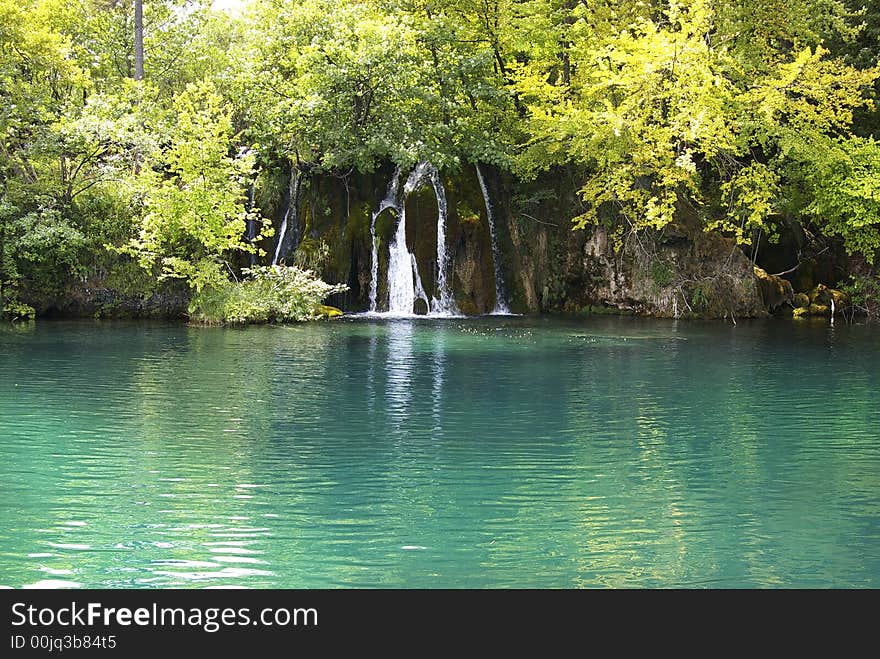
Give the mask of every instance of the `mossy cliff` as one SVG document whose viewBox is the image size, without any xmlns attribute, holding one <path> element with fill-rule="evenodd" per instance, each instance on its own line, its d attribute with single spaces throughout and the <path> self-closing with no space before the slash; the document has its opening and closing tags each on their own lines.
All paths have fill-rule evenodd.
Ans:
<svg viewBox="0 0 880 659">
<path fill-rule="evenodd" d="M 502 274 L 510 308 L 515 312 L 618 313 L 663 316 L 726 317 L 755 317 L 767 313 L 751 263 L 731 240 L 681 227 L 653 237 L 626 240 L 617 245 L 604 227 L 572 230 L 571 219 L 580 212 L 575 177 L 563 174 L 526 185 L 484 164 L 483 173 L 493 210 Z M 350 312 L 368 309 L 371 274 L 370 220 L 386 193 L 393 171 L 390 167 L 370 174 L 351 173 L 344 177 L 313 175 L 304 178 L 297 204 L 301 260 L 309 261 L 308 252 L 324 252 L 316 264 L 322 276 L 331 283 L 346 283 L 350 290 L 329 302 Z M 442 174 L 448 205 L 446 243 L 450 258 L 449 279 L 457 306 L 465 314 L 481 314 L 493 310 L 496 300 L 492 244 L 486 206 L 473 166 Z M 415 256 L 426 292 L 436 295 L 437 202 L 433 190 L 428 184 L 406 197 L 407 246 Z M 375 219 L 379 258 L 377 296 L 380 311 L 387 302 L 388 249 L 399 221 L 395 209 L 387 209 Z M 282 196 L 263 206 L 278 229 L 288 201 Z M 269 253 L 277 236 L 263 245 Z M 284 190 L 287 186 L 278 180 L 273 189 Z"/>
</svg>

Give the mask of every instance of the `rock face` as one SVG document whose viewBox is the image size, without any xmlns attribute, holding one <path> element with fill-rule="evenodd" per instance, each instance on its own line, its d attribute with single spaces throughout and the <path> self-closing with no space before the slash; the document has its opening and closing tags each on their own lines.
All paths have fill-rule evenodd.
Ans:
<svg viewBox="0 0 880 659">
<path fill-rule="evenodd" d="M 579 213 L 578 177 L 568 172 L 525 184 L 487 165 L 482 165 L 486 189 L 493 207 L 501 274 L 512 312 L 619 313 L 674 317 L 757 317 L 792 300 L 791 285 L 783 280 L 757 278 L 751 263 L 733 241 L 686 227 L 669 228 L 652 238 L 641 236 L 618 241 L 601 226 L 572 231 L 571 219 Z M 314 266 L 329 283 L 347 283 L 350 290 L 327 302 L 349 312 L 368 309 L 372 258 L 371 217 L 387 193 L 393 170 L 389 167 L 371 174 L 352 173 L 346 178 L 312 175 L 303 178 L 298 217 L 301 253 L 325 253 Z M 450 282 L 456 306 L 465 314 L 488 314 L 495 306 L 495 269 L 485 201 L 473 166 L 462 166 L 458 171 L 442 173 L 448 207 L 446 230 Z M 437 296 L 437 205 L 433 191 L 429 187 L 410 194 L 406 204 L 407 248 L 413 253 L 427 297 Z M 376 216 L 375 227 L 378 257 L 377 308 L 387 308 L 388 251 L 398 223 L 397 213 L 390 208 Z M 262 201 L 263 215 L 273 215 L 276 228 L 280 225 L 283 202 Z M 271 254 L 273 238 L 261 246 Z M 281 179 L 274 183 L 274 190 L 285 189 Z"/>
<path fill-rule="evenodd" d="M 788 281 L 779 276 L 769 274 L 760 267 L 755 266 L 754 271 L 759 287 L 763 302 L 769 311 L 776 311 L 785 304 L 791 304 L 794 297 L 792 284 Z"/>
<path fill-rule="evenodd" d="M 527 186 L 507 181 L 496 174 L 492 178 L 501 184 L 500 203 L 504 220 L 500 231 L 507 269 L 514 275 L 508 286 L 512 292 L 511 308 L 516 311 L 586 313 L 608 312 L 666 317 L 754 317 L 766 315 L 751 263 L 733 241 L 684 226 L 669 227 L 657 236 L 616 240 L 601 226 L 572 231 L 571 220 L 580 207 L 575 179 L 561 177 Z"/>
<path fill-rule="evenodd" d="M 38 315 L 87 318 L 121 318 L 175 320 L 185 318 L 191 293 L 184 286 L 176 285 L 165 286 L 160 290 L 147 295 L 132 294 L 107 286 L 102 282 L 87 282 L 70 287 L 56 296 L 33 298 L 28 301 L 35 303 Z"/>
</svg>

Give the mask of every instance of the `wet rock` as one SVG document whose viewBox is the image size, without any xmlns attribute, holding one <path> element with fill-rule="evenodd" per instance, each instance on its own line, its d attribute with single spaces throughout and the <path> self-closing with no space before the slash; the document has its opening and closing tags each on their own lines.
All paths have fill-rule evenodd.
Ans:
<svg viewBox="0 0 880 659">
<path fill-rule="evenodd" d="M 798 293 L 793 296 L 792 303 L 795 308 L 809 307 L 810 301 L 809 296 L 805 293 Z"/>
<path fill-rule="evenodd" d="M 839 313 L 851 306 L 851 300 L 849 296 L 842 291 L 834 289 L 829 289 L 829 295 L 835 304 L 835 310 Z"/>
<path fill-rule="evenodd" d="M 807 305 L 802 307 L 798 307 L 794 308 L 793 313 L 793 318 L 801 318 L 810 316 L 810 309 Z"/>
<path fill-rule="evenodd" d="M 831 298 L 830 289 L 823 284 L 818 284 L 809 292 L 810 303 L 822 305 L 830 305 Z"/>
<path fill-rule="evenodd" d="M 422 298 L 417 298 L 414 303 L 414 308 L 413 312 L 417 315 L 427 315 L 429 311 L 427 303 Z"/>
<path fill-rule="evenodd" d="M 778 309 L 783 305 L 787 303 L 791 303 L 794 295 L 791 283 L 783 278 L 768 273 L 760 267 L 754 266 L 754 273 L 759 285 L 763 301 L 769 311 L 774 311 Z"/>
<path fill-rule="evenodd" d="M 814 316 L 830 316 L 830 306 L 822 304 L 812 303 L 809 308 L 810 314 Z"/>
</svg>

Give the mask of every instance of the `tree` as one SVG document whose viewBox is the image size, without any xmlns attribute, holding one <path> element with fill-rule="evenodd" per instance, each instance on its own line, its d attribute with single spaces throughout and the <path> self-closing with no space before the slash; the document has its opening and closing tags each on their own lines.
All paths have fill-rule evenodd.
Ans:
<svg viewBox="0 0 880 659">
<path fill-rule="evenodd" d="M 517 88 L 529 107 L 529 139 L 518 167 L 525 174 L 568 162 L 582 163 L 591 171 L 581 193 L 588 210 L 575 221 L 577 227 L 616 217 L 618 234 L 646 229 L 660 230 L 678 217 L 682 203 L 693 208 L 706 229 L 720 229 L 747 243 L 755 228 L 773 232 L 772 217 L 779 212 L 784 181 L 795 161 L 802 167 L 810 164 L 792 154 L 807 155 L 810 143 L 848 130 L 854 109 L 866 103 L 865 92 L 877 76 L 877 71 L 854 69 L 822 48 L 799 45 L 816 39 L 813 18 L 792 24 L 778 19 L 755 22 L 751 33 L 762 37 L 745 41 L 739 38 L 749 18 L 738 12 L 716 11 L 713 2 L 690 0 L 640 13 L 626 6 L 598 21 L 582 3 L 570 28 L 572 72 L 569 85 L 549 74 L 546 56 L 522 68 Z M 828 15 L 838 17 L 839 4 L 830 1 Z"/>
<path fill-rule="evenodd" d="M 134 81 L 142 80 L 144 76 L 144 56 L 143 33 L 143 0 L 134 0 Z"/>
<path fill-rule="evenodd" d="M 848 252 L 863 254 L 871 264 L 877 265 L 877 259 L 880 254 L 880 145 L 872 138 L 851 137 L 835 141 L 830 140 L 816 147 L 806 179 L 813 199 L 805 211 L 814 217 L 817 224 L 826 235 L 841 237 Z"/>
<path fill-rule="evenodd" d="M 204 82 L 197 85 L 192 84 L 174 101 L 175 119 L 168 148 L 157 153 L 142 174 L 140 184 L 143 191 L 145 210 L 137 235 L 122 250 L 137 258 L 142 266 L 152 272 L 160 279 L 184 279 L 197 291 L 224 283 L 232 269 L 230 261 L 236 252 L 252 252 L 255 248 L 244 238 L 248 211 L 244 192 L 253 166 L 253 156 L 233 157 L 234 147 L 231 114 L 212 83 Z"/>
</svg>

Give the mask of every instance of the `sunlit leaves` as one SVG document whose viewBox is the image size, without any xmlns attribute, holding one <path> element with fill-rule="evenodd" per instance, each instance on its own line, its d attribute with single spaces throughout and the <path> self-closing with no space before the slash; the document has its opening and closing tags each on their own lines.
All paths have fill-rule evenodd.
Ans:
<svg viewBox="0 0 880 659">
<path fill-rule="evenodd" d="M 575 221 L 576 227 L 617 215 L 628 230 L 663 227 L 674 220 L 680 202 L 686 201 L 697 210 L 706 228 L 730 232 L 739 242 L 748 242 L 754 228 L 771 233 L 795 150 L 799 166 L 808 166 L 809 143 L 821 137 L 847 133 L 855 109 L 867 103 L 865 92 L 877 77 L 877 70 L 856 70 L 817 45 L 822 28 L 829 34 L 847 34 L 840 3 L 804 1 L 797 6 L 823 11 L 827 21 L 816 15 L 786 22 L 791 8 L 777 7 L 775 17 L 755 22 L 766 11 L 755 7 L 752 17 L 727 5 L 700 0 L 681 0 L 660 6 L 647 3 L 581 3 L 567 16 L 567 48 L 572 74 L 568 85 L 553 73 L 554 63 L 544 55 L 517 67 L 517 90 L 528 106 L 528 138 L 518 161 L 519 172 L 528 176 L 552 166 L 576 162 L 587 166 L 589 178 L 581 191 L 587 210 Z M 746 28 L 756 37 L 751 41 L 740 38 Z"/>
<path fill-rule="evenodd" d="M 145 212 L 138 235 L 124 250 L 137 257 L 144 268 L 155 269 L 159 278 L 183 278 L 198 290 L 226 280 L 225 262 L 235 251 L 252 251 L 253 247 L 244 240 L 248 209 L 245 204 L 244 192 L 253 167 L 253 155 L 246 154 L 234 158 L 231 114 L 212 84 L 191 85 L 177 99 L 174 106 L 176 121 L 169 146 L 141 177 L 144 197 Z"/>
<path fill-rule="evenodd" d="M 820 150 L 821 158 L 807 176 L 814 199 L 807 210 L 826 233 L 841 236 L 848 251 L 860 253 L 875 263 L 880 253 L 880 144 L 871 139 L 853 137 L 834 143 L 830 143 Z"/>
</svg>

